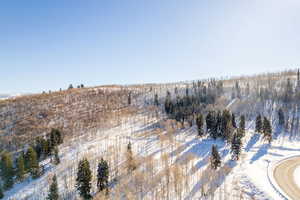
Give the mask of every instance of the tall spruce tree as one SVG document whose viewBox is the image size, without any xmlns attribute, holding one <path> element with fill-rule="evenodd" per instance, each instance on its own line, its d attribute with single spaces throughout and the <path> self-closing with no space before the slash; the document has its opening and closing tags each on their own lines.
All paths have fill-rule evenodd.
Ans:
<svg viewBox="0 0 300 200">
<path fill-rule="evenodd" d="M 78 165 L 78 169 L 76 181 L 76 187 L 79 192 L 80 195 L 83 199 L 88 200 L 92 198 L 90 191 L 91 191 L 91 185 L 92 173 L 90 169 L 90 165 L 87 159 L 85 158 L 81 160 Z"/>
<path fill-rule="evenodd" d="M 109 167 L 107 161 L 105 161 L 102 157 L 101 160 L 98 165 L 97 174 L 97 186 L 99 191 L 108 190 L 108 186 L 109 172 Z"/>
<path fill-rule="evenodd" d="M 9 189 L 13 186 L 14 182 L 13 180 L 14 174 L 13 163 L 11 154 L 7 152 L 5 152 L 2 154 L 1 161 L 1 173 L 3 181 L 3 187 L 5 190 Z"/>
<path fill-rule="evenodd" d="M 217 120 L 216 113 L 213 111 L 209 111 L 206 117 L 206 127 L 207 131 L 212 138 L 216 139 L 217 137 L 216 127 L 218 126 L 216 126 Z"/>
<path fill-rule="evenodd" d="M 60 162 L 60 159 L 58 153 L 58 147 L 55 147 L 54 152 L 54 162 L 57 166 Z"/>
<path fill-rule="evenodd" d="M 167 114 L 170 114 L 171 113 L 173 108 L 172 109 L 172 105 L 171 94 L 168 90 L 167 93 L 165 101 L 165 110 Z"/>
<path fill-rule="evenodd" d="M 228 141 L 230 144 L 231 137 L 232 139 L 232 131 L 233 131 L 231 119 L 232 116 L 228 110 L 224 110 L 222 114 L 222 122 L 221 129 L 222 137 Z"/>
<path fill-rule="evenodd" d="M 287 79 L 286 87 L 284 92 L 284 96 L 283 99 L 285 103 L 290 103 L 293 97 L 294 92 L 293 91 L 293 86 L 291 82 L 290 78 Z"/>
<path fill-rule="evenodd" d="M 35 146 L 34 147 L 37 154 L 37 159 L 40 160 L 43 154 L 43 150 L 42 143 L 43 138 L 39 137 L 37 137 L 35 142 Z"/>
<path fill-rule="evenodd" d="M 222 137 L 223 135 L 223 116 L 221 112 L 222 111 L 218 111 L 216 117 L 215 126 L 213 128 L 214 132 L 216 132 L 216 136 L 218 137 Z"/>
<path fill-rule="evenodd" d="M 263 127 L 263 138 L 268 141 L 269 145 L 272 141 L 272 129 L 270 121 L 265 117 L 264 116 Z"/>
<path fill-rule="evenodd" d="M 159 106 L 159 103 L 158 96 L 159 95 L 155 94 L 154 99 L 154 105 Z"/>
<path fill-rule="evenodd" d="M 128 97 L 128 105 L 131 105 L 131 92 L 129 92 Z"/>
<path fill-rule="evenodd" d="M 221 159 L 217 149 L 216 145 L 213 145 L 212 148 L 211 152 L 210 162 L 212 169 L 216 170 L 221 164 Z"/>
<path fill-rule="evenodd" d="M 203 116 L 202 114 L 199 114 L 196 119 L 196 123 L 199 137 L 200 136 L 203 136 L 204 133 L 203 128 L 204 123 Z"/>
<path fill-rule="evenodd" d="M 285 123 L 285 119 L 283 110 L 282 109 L 281 107 L 278 111 L 278 123 L 280 127 L 283 127 Z"/>
<path fill-rule="evenodd" d="M 235 115 L 236 114 L 232 113 L 231 122 L 232 120 L 232 126 L 233 128 L 237 128 L 235 117 Z"/>
<path fill-rule="evenodd" d="M 237 82 L 236 80 L 235 87 L 236 92 L 237 96 L 236 94 L 237 98 L 239 98 L 240 100 L 241 96 L 241 90 L 239 84 L 238 80 Z"/>
<path fill-rule="evenodd" d="M 63 142 L 62 134 L 61 134 L 60 130 L 56 129 L 52 129 L 50 133 L 50 139 L 52 150 L 54 150 L 54 148 L 58 145 L 62 144 Z"/>
<path fill-rule="evenodd" d="M 18 181 L 22 181 L 24 179 L 25 173 L 25 169 L 24 160 L 23 153 L 21 153 L 17 159 L 16 168 L 17 166 L 16 175 Z"/>
<path fill-rule="evenodd" d="M 242 144 L 241 137 L 242 139 L 241 134 L 239 129 L 237 129 L 233 136 L 231 144 L 231 148 L 232 160 L 239 160 L 240 153 L 241 153 Z"/>
<path fill-rule="evenodd" d="M 47 198 L 47 200 L 58 200 L 59 198 L 58 187 L 56 175 L 54 175 L 52 179 L 52 183 L 51 183 L 49 192 Z"/>
<path fill-rule="evenodd" d="M 240 129 L 240 133 L 242 136 L 242 138 L 245 134 L 245 117 L 243 114 L 240 118 L 239 129 Z"/>
<path fill-rule="evenodd" d="M 37 159 L 37 155 L 35 151 L 32 147 L 29 147 L 27 151 L 26 156 L 25 164 L 26 168 L 30 171 L 30 175 L 31 174 L 33 178 L 38 178 L 40 175 L 40 171 L 39 164 Z"/>
<path fill-rule="evenodd" d="M 262 133 L 262 118 L 260 114 L 256 117 L 256 126 L 255 131 L 259 133 Z"/>
</svg>

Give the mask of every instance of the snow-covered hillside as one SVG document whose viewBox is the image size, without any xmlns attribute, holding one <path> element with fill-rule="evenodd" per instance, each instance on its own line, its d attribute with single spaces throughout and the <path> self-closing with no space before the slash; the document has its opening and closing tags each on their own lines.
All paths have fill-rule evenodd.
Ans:
<svg viewBox="0 0 300 200">
<path fill-rule="evenodd" d="M 277 75 L 273 85 L 269 81 L 252 79 L 240 80 L 240 87 L 236 80 L 220 82 L 212 80 L 207 82 L 138 86 L 117 89 L 113 88 L 114 93 L 110 92 L 111 87 L 103 88 L 106 92 L 100 97 L 110 103 L 114 100 L 114 95 L 123 101 L 116 109 L 108 110 L 109 116 L 106 120 L 101 119 L 103 110 L 108 104 L 104 102 L 102 108 L 94 109 L 100 105 L 98 101 L 88 102 L 91 97 L 98 100 L 100 95 L 96 92 L 86 96 L 86 90 L 74 91 L 74 100 L 65 103 L 65 109 L 73 115 L 68 115 L 68 122 L 63 128 L 72 127 L 76 133 L 68 134 L 64 143 L 59 146 L 59 152 L 60 164 L 54 165 L 49 158 L 40 163 L 44 170 L 42 176 L 34 180 L 28 177 L 20 183 L 16 183 L 11 189 L 5 192 L 4 199 L 11 200 L 26 200 L 46 199 L 53 174 L 57 176 L 59 194 L 62 199 L 79 199 L 79 194 L 75 187 L 79 161 L 86 157 L 89 162 L 92 173 L 91 194 L 97 199 L 166 199 L 183 200 L 204 199 L 225 200 L 244 199 L 248 200 L 281 199 L 282 197 L 272 182 L 270 167 L 279 161 L 292 155 L 297 155 L 300 150 L 300 139 L 298 135 L 299 125 L 299 114 L 297 102 L 286 106 L 283 102 L 290 97 L 286 93 L 284 78 Z M 223 124 L 230 122 L 228 138 L 223 135 L 224 130 L 215 130 L 219 134 L 215 139 L 208 128 L 209 119 L 202 128 L 204 134 L 200 134 L 198 124 L 198 114 L 200 113 L 207 117 L 211 110 L 215 111 L 215 119 Z M 97 184 L 97 166 L 102 157 L 109 163 L 109 194 L 98 193 Z M 246 118 L 245 134 L 242 138 L 242 150 L 238 160 L 232 160 L 232 138 L 238 134 L 242 116 Z M 270 145 L 264 138 L 264 133 L 255 132 L 256 118 L 259 114 L 270 120 L 272 127 L 272 141 Z M 216 146 L 222 164 L 214 170 L 211 163 L 212 153 L 212 146 Z M 134 170 L 128 170 L 128 147 L 130 143 L 133 156 Z M 279 126 L 278 109 L 284 109 L 285 123 Z M 91 128 L 83 127 L 84 123 L 91 125 L 90 121 L 101 122 Z M 20 99 L 18 103 L 18 113 L 23 113 L 23 103 Z M 252 85 L 261 84 L 263 89 L 253 86 L 251 90 L 247 89 L 250 80 Z M 57 113 L 66 115 L 58 107 L 54 106 Z M 41 96 L 51 105 L 51 97 Z M 6 124 L 13 124 L 15 120 L 6 120 Z M 62 94 L 64 99 L 70 95 L 66 92 Z M 169 104 L 172 111 L 168 113 L 166 108 Z M 226 121 L 226 113 L 230 113 L 229 121 Z M 36 99 L 35 105 L 41 105 L 40 100 Z M 4 107 L 11 108 L 11 104 L 7 103 Z M 40 109 L 35 107 L 35 112 L 39 113 Z M 295 176 L 300 175 L 297 169 Z M 236 114 L 235 120 L 231 114 Z M 58 123 L 62 118 L 56 118 Z M 232 125 L 234 120 L 238 125 Z M 88 89 L 89 93 L 95 89 Z M 92 112 L 98 112 L 99 116 Z M 122 92 L 121 97 L 118 91 Z M 49 125 L 48 121 L 43 122 Z"/>
<path fill-rule="evenodd" d="M 5 199 L 43 199 L 47 196 L 50 177 L 55 173 L 58 178 L 60 193 L 64 198 L 71 199 L 75 198 L 76 192 L 74 188 L 76 175 L 77 163 L 83 157 L 87 157 L 91 164 L 93 173 L 96 171 L 97 164 L 101 157 L 104 157 L 110 161 L 112 167 L 112 175 L 116 177 L 120 181 L 126 179 L 126 175 L 122 171 L 122 167 L 120 167 L 124 161 L 124 152 L 129 141 L 131 142 L 137 158 L 147 163 L 150 161 L 156 164 L 152 171 L 152 175 L 157 183 L 151 186 L 154 187 L 144 194 L 142 199 L 153 199 L 155 196 L 160 195 L 159 199 L 163 199 L 163 194 L 159 191 L 154 190 L 160 184 L 165 184 L 165 170 L 166 165 L 172 170 L 180 168 L 181 172 L 184 177 L 179 194 L 170 185 L 170 198 L 175 199 L 206 199 L 205 194 L 207 194 L 207 199 L 211 198 L 211 191 L 207 190 L 213 190 L 213 198 L 217 200 L 226 199 L 239 199 L 239 197 L 246 199 L 281 199 L 274 190 L 268 179 L 267 172 L 268 166 L 270 162 L 274 162 L 299 151 L 300 142 L 296 141 L 290 141 L 288 136 L 279 136 L 270 146 L 263 141 L 261 135 L 254 132 L 253 127 L 254 123 L 249 121 L 247 131 L 244 141 L 244 146 L 242 155 L 240 160 L 236 162 L 230 160 L 230 145 L 226 144 L 223 140 L 215 140 L 208 137 L 200 138 L 197 135 L 197 131 L 195 126 L 189 128 L 169 130 L 171 125 L 166 123 L 162 123 L 162 118 L 156 118 L 154 113 L 151 115 L 143 113 L 139 114 L 123 121 L 122 125 L 106 131 L 98 131 L 96 135 L 88 134 L 85 137 L 74 139 L 74 141 L 61 147 L 61 158 L 62 164 L 55 166 L 51 164 L 46 164 L 46 172 L 43 176 L 36 180 L 30 181 L 30 179 L 20 184 L 15 185 L 14 188 L 6 193 Z M 210 151 L 213 144 L 217 145 L 219 151 L 222 158 L 222 164 L 220 169 L 216 172 L 210 170 L 209 163 Z M 145 183 L 138 183 L 142 187 L 147 191 L 146 186 L 150 183 L 145 180 Z M 110 193 L 112 200 L 117 194 L 117 188 Z M 93 187 L 93 191 L 96 192 L 96 187 Z M 145 168 L 140 170 L 146 170 L 147 166 Z M 95 182 L 95 176 L 92 181 Z"/>
</svg>

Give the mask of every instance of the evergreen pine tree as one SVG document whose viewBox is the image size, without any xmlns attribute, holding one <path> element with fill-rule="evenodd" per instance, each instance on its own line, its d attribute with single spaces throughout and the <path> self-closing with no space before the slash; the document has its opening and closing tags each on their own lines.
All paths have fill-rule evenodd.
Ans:
<svg viewBox="0 0 300 200">
<path fill-rule="evenodd" d="M 14 175 L 13 163 L 11 154 L 7 152 L 5 152 L 2 154 L 1 161 L 1 173 L 3 181 L 3 188 L 6 190 L 11 188 L 12 187 L 14 183 L 13 179 Z"/>
<path fill-rule="evenodd" d="M 264 116 L 263 127 L 263 138 L 268 141 L 269 145 L 271 143 L 272 139 L 272 129 L 270 121 L 265 117 Z"/>
<path fill-rule="evenodd" d="M 60 162 L 60 159 L 58 153 L 58 147 L 55 147 L 54 152 L 54 162 L 57 166 Z"/>
<path fill-rule="evenodd" d="M 61 131 L 57 129 L 55 129 L 57 144 L 58 145 L 59 145 L 63 143 L 63 137 Z"/>
<path fill-rule="evenodd" d="M 241 134 L 239 129 L 237 129 L 233 136 L 231 144 L 231 148 L 232 160 L 238 160 L 241 152 L 242 145 L 241 138 Z"/>
<path fill-rule="evenodd" d="M 285 99 L 283 99 L 285 103 L 290 103 L 291 99 L 292 100 L 294 92 L 293 91 L 293 86 L 291 82 L 290 78 L 288 78 L 287 81 L 286 87 L 284 92 L 284 96 L 283 98 Z"/>
<path fill-rule="evenodd" d="M 232 127 L 235 128 L 237 128 L 235 117 L 235 115 L 236 114 L 232 113 L 232 118 L 231 119 L 232 123 Z"/>
<path fill-rule="evenodd" d="M 218 137 L 222 137 L 223 135 L 223 116 L 221 112 L 222 111 L 218 111 L 216 116 L 214 128 L 213 129 L 215 133 L 216 131 L 216 136 Z"/>
<path fill-rule="evenodd" d="M 230 141 L 232 137 L 232 130 L 233 132 L 231 118 L 232 116 L 228 110 L 224 110 L 222 114 L 222 120 L 221 129 L 222 137 L 228 141 L 230 142 Z"/>
<path fill-rule="evenodd" d="M 259 133 L 262 133 L 262 119 L 261 115 L 258 115 L 256 118 L 256 126 L 255 131 Z"/>
<path fill-rule="evenodd" d="M 280 127 L 283 127 L 285 123 L 285 119 L 283 110 L 280 108 L 278 111 L 278 123 Z"/>
<path fill-rule="evenodd" d="M 187 84 L 186 89 L 186 97 L 190 96 L 189 95 L 189 88 Z"/>
<path fill-rule="evenodd" d="M 204 123 L 202 114 L 199 114 L 196 119 L 197 128 L 198 130 L 198 134 L 199 136 L 203 136 L 204 132 L 203 129 L 203 125 Z"/>
<path fill-rule="evenodd" d="M 0 185 L 0 198 L 1 200 L 4 196 L 1 184 Z"/>
<path fill-rule="evenodd" d="M 38 178 L 40 174 L 39 164 L 37 159 L 37 155 L 33 148 L 31 147 L 29 147 L 26 154 L 26 158 L 25 165 L 27 166 L 26 168 L 30 171 L 30 175 L 31 174 L 33 178 Z"/>
<path fill-rule="evenodd" d="M 131 92 L 129 92 L 128 97 L 128 105 L 131 105 Z"/>
<path fill-rule="evenodd" d="M 213 145 L 212 147 L 210 161 L 212 169 L 216 170 L 221 164 L 221 159 L 216 146 L 217 145 Z"/>
<path fill-rule="evenodd" d="M 54 131 L 53 132 L 53 128 L 50 133 L 50 137 L 48 139 L 48 156 L 54 155 L 53 154 L 53 152 L 56 145 L 57 145 L 56 140 L 56 135 Z"/>
<path fill-rule="evenodd" d="M 52 183 L 51 183 L 49 192 L 47 198 L 47 200 L 57 200 L 59 199 L 58 188 L 57 179 L 55 174 L 52 179 Z"/>
<path fill-rule="evenodd" d="M 37 159 L 40 160 L 42 156 L 43 152 L 42 142 L 42 138 L 41 137 L 37 137 L 36 140 L 35 145 L 34 147 L 37 154 Z"/>
<path fill-rule="evenodd" d="M 167 114 L 170 114 L 172 111 L 172 106 L 171 95 L 169 91 L 167 91 L 167 94 L 165 102 L 165 110 Z"/>
<path fill-rule="evenodd" d="M 99 191 L 102 191 L 106 189 L 107 191 L 108 187 L 109 171 L 109 169 L 107 161 L 105 161 L 102 157 L 101 160 L 98 165 L 97 174 L 97 186 Z"/>
<path fill-rule="evenodd" d="M 76 188 L 79 192 L 80 196 L 84 199 L 88 200 L 92 198 L 91 193 L 90 195 L 91 186 L 92 172 L 91 172 L 89 163 L 87 159 L 85 158 L 81 160 L 78 165 L 78 169 L 76 181 Z"/>
<path fill-rule="evenodd" d="M 239 125 L 240 133 L 242 136 L 242 138 L 245 134 L 245 117 L 243 114 L 240 118 L 240 124 Z"/>
<path fill-rule="evenodd" d="M 206 125 L 207 131 L 212 138 L 216 139 L 217 138 L 217 134 L 216 127 L 217 129 L 216 123 L 217 125 L 217 120 L 216 113 L 213 111 L 209 111 L 209 112 L 206 117 Z"/>
<path fill-rule="evenodd" d="M 159 106 L 159 103 L 158 96 L 159 95 L 155 94 L 154 99 L 154 105 Z"/>
<path fill-rule="evenodd" d="M 61 144 L 63 143 L 63 139 L 61 133 L 58 129 L 52 129 L 50 133 L 50 145 L 48 146 L 52 147 L 49 149 L 51 149 L 51 153 L 55 148 L 56 146 Z"/>
<path fill-rule="evenodd" d="M 236 94 L 237 98 L 239 98 L 240 100 L 241 96 L 241 92 L 239 84 L 238 80 L 237 82 L 236 80 L 235 87 L 236 92 L 237 96 Z"/>
<path fill-rule="evenodd" d="M 17 179 L 18 181 L 22 181 L 23 180 L 25 175 L 25 171 L 24 160 L 23 153 L 21 153 L 17 159 L 17 164 L 16 162 L 17 169 L 16 173 Z"/>
</svg>

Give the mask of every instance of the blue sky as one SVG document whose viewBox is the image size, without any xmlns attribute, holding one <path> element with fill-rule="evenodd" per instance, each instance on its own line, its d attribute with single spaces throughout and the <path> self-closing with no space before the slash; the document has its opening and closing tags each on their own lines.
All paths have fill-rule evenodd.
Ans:
<svg viewBox="0 0 300 200">
<path fill-rule="evenodd" d="M 0 2 L 0 67 L 1 71 L 0 86 L 0 93 L 38 92 L 66 88 L 71 82 L 75 85 L 82 83 L 89 86 L 107 84 L 123 84 L 188 80 L 210 77 L 217 77 L 273 71 L 300 66 L 300 0 L 294 0 L 218 0 L 120 0 L 58 0 L 40 1 L 36 0 L 18 1 L 13 0 Z"/>
</svg>

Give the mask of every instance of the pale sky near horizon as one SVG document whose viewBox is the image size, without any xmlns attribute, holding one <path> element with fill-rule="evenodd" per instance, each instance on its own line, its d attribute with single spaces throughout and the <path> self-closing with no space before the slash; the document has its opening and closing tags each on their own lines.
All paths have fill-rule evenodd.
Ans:
<svg viewBox="0 0 300 200">
<path fill-rule="evenodd" d="M 70 83 L 74 85 L 82 83 L 89 86 L 108 84 L 124 84 L 158 82 L 170 82 L 195 79 L 267 72 L 300 67 L 300 0 L 294 0 L 185 0 L 89 0 L 83 1 L 53 0 L 40 1 L 36 0 L 20 1 L 12 1 L 0 2 L 0 67 L 1 71 L 0 86 L 0 94 L 7 93 L 18 93 L 37 92 L 67 88 Z"/>
</svg>

